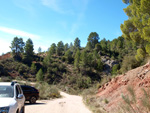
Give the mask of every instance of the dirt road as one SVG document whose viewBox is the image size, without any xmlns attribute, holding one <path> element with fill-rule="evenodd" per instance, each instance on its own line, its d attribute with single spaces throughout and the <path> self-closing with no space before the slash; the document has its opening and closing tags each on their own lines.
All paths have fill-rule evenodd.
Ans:
<svg viewBox="0 0 150 113">
<path fill-rule="evenodd" d="M 89 111 L 83 103 L 82 101 L 82 97 L 73 95 L 70 95 L 63 92 L 61 92 L 61 94 L 63 97 L 63 98 L 52 100 L 45 100 L 37 101 L 37 103 L 33 105 L 27 104 L 26 103 L 25 109 L 25 113 L 91 113 L 93 112 Z"/>
</svg>

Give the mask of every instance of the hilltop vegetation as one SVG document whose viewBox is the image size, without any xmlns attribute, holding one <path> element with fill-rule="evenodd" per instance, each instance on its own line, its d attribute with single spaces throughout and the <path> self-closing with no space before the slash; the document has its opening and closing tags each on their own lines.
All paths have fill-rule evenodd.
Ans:
<svg viewBox="0 0 150 113">
<path fill-rule="evenodd" d="M 5 60 L 1 60 L 0 65 L 0 75 L 6 79 L 5 77 L 8 76 L 19 79 L 33 81 L 37 81 L 41 82 L 44 81 L 50 84 L 59 84 L 60 88 L 67 90 L 71 90 L 71 91 L 83 89 L 90 87 L 95 83 L 99 83 L 104 76 L 110 76 L 119 74 L 127 71 L 141 65 L 142 61 L 137 61 L 135 58 L 137 47 L 136 43 L 125 39 L 121 36 L 111 41 L 105 39 L 105 38 L 99 41 L 100 37 L 96 32 L 91 32 L 87 40 L 88 40 L 86 47 L 80 47 L 80 39 L 77 37 L 74 42 L 74 44 L 70 43 L 69 45 L 68 43 L 64 44 L 63 41 L 58 42 L 57 45 L 53 43 L 46 52 L 42 52 L 41 48 L 38 49 L 38 53 L 34 53 L 34 45 L 31 39 L 29 39 L 24 43 L 22 38 L 14 37 L 13 41 L 12 41 L 11 45 L 12 53 L 11 51 L 12 58 L 7 59 Z"/>
</svg>

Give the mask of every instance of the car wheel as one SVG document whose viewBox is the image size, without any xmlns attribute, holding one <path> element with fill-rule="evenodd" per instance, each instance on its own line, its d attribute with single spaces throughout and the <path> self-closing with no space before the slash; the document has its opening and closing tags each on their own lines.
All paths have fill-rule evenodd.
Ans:
<svg viewBox="0 0 150 113">
<path fill-rule="evenodd" d="M 36 102 L 36 97 L 34 96 L 32 96 L 29 101 L 31 104 L 37 103 Z"/>
<path fill-rule="evenodd" d="M 21 110 L 21 113 L 25 113 L 25 107 L 23 106 Z"/>
<path fill-rule="evenodd" d="M 18 109 L 16 113 L 19 113 L 19 111 Z"/>
</svg>

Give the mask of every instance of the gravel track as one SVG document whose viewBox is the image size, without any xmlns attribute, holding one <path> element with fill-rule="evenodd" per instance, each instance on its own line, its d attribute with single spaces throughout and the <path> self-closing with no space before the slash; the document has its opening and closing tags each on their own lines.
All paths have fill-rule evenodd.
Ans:
<svg viewBox="0 0 150 113">
<path fill-rule="evenodd" d="M 82 97 L 73 95 L 70 95 L 63 92 L 61 92 L 61 94 L 63 98 L 51 100 L 43 100 L 37 101 L 37 103 L 32 105 L 27 103 L 26 104 L 25 109 L 25 113 L 93 113 L 87 109 L 82 100 Z"/>
</svg>

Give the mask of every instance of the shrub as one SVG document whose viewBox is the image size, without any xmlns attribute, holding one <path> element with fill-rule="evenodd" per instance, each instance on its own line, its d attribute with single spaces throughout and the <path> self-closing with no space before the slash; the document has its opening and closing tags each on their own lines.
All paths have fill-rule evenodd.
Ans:
<svg viewBox="0 0 150 113">
<path fill-rule="evenodd" d="M 112 68 L 112 72 L 111 73 L 112 75 L 116 75 L 119 68 L 119 64 L 115 64 Z"/>
<path fill-rule="evenodd" d="M 143 94 L 142 98 L 141 98 L 139 103 L 138 100 L 138 99 L 134 90 L 132 87 L 128 87 L 127 90 L 129 93 L 129 94 L 125 96 L 126 95 L 122 95 L 122 99 L 124 100 L 125 104 L 123 107 L 120 105 L 123 112 L 128 112 L 133 113 L 131 112 L 136 113 L 149 113 L 150 109 L 150 105 L 149 102 L 150 98 L 150 94 L 149 91 L 144 90 L 146 89 L 142 89 L 144 93 Z"/>
<path fill-rule="evenodd" d="M 38 81 L 43 81 L 43 72 L 41 68 L 36 75 L 37 82 Z"/>
<path fill-rule="evenodd" d="M 13 80 L 11 79 L 13 78 L 9 77 L 2 76 L 0 80 L 2 82 L 11 82 Z"/>
<path fill-rule="evenodd" d="M 125 56 L 123 60 L 122 64 L 121 68 L 122 66 L 121 70 L 123 74 L 124 73 L 127 72 L 127 71 L 137 67 L 141 64 L 137 61 L 136 60 L 134 56 Z"/>
<path fill-rule="evenodd" d="M 35 86 L 39 91 L 39 95 L 40 99 L 50 99 L 57 98 L 61 97 L 60 93 L 57 88 L 56 86 L 52 85 L 50 85 L 44 82 L 45 83 L 39 83 L 35 85 L 37 86 Z"/>
<path fill-rule="evenodd" d="M 103 101 L 101 99 L 95 96 L 95 95 L 97 91 L 97 87 L 96 89 L 95 85 L 92 85 L 94 86 L 87 89 L 83 90 L 82 94 L 84 103 L 90 108 L 93 113 L 106 113 L 108 112 L 104 111 L 103 107 L 101 106 L 100 101 Z M 107 100 L 106 103 L 108 102 Z"/>
</svg>

